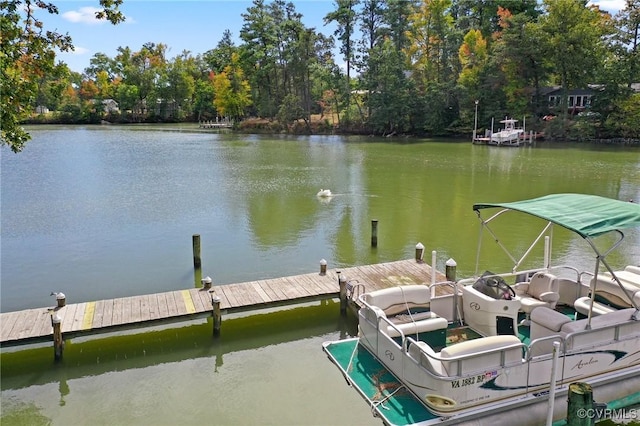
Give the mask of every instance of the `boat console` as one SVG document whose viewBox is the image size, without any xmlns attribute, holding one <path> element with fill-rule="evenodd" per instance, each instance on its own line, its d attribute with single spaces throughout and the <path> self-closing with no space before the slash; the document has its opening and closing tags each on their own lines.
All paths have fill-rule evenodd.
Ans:
<svg viewBox="0 0 640 426">
<path fill-rule="evenodd" d="M 463 312 L 465 324 L 484 336 L 509 335 L 515 335 L 517 332 L 517 327 L 518 313 L 521 307 L 521 301 L 517 299 L 496 299 L 483 293 L 476 289 L 471 285 L 464 285 L 462 288 Z"/>
</svg>

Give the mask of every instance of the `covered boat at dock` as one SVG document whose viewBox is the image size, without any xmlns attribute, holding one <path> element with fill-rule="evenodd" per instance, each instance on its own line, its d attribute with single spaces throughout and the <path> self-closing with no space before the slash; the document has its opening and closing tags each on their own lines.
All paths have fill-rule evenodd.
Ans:
<svg viewBox="0 0 640 426">
<path fill-rule="evenodd" d="M 324 343 L 324 350 L 346 378 L 370 403 L 374 412 L 387 424 L 477 424 L 514 425 L 513 410 L 518 408 L 518 425 L 538 425 L 566 418 L 568 388 L 571 383 L 584 382 L 592 387 L 597 401 L 615 404 L 640 403 L 640 265 L 628 265 L 614 271 L 606 257 L 623 242 L 625 229 L 640 228 L 640 204 L 583 194 L 553 194 L 517 202 L 479 203 L 473 206 L 480 220 L 482 233 L 488 232 L 514 262 L 512 270 L 500 273 L 487 272 L 455 282 L 402 286 L 357 294 L 358 306 L 358 338 Z M 594 251 L 594 270 L 584 271 L 572 265 L 551 265 L 553 226 L 559 226 L 581 236 Z M 508 214 L 523 214 L 543 221 L 542 229 L 521 256 L 516 256 L 505 247 L 492 228 L 495 222 Z M 544 245 L 544 263 L 540 268 L 520 270 L 520 266 L 538 245 Z M 439 287 L 450 288 L 449 292 L 435 291 Z"/>
</svg>

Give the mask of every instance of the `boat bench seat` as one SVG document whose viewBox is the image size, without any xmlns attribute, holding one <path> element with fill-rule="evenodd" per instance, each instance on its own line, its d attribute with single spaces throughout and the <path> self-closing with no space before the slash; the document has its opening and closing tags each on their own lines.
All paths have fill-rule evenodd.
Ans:
<svg viewBox="0 0 640 426">
<path fill-rule="evenodd" d="M 374 306 L 372 308 L 378 317 L 382 316 L 388 319 L 395 327 L 388 325 L 385 333 L 390 337 L 396 337 L 400 336 L 399 330 L 404 334 L 412 334 L 425 333 L 440 330 L 445 330 L 448 326 L 448 321 L 444 318 L 438 316 L 434 313 L 430 311 L 426 312 L 415 313 L 411 315 L 407 314 L 399 314 L 391 317 L 387 317 L 383 310 Z"/>
<path fill-rule="evenodd" d="M 367 293 L 364 296 L 364 300 L 370 305 L 375 306 L 383 310 L 387 317 L 402 313 L 407 313 L 407 309 L 411 310 L 420 309 L 429 309 L 431 298 L 431 289 L 425 285 L 408 285 L 388 288 Z"/>
<path fill-rule="evenodd" d="M 640 275 L 640 266 L 629 265 L 625 267 L 624 271 L 631 272 Z"/>
<path fill-rule="evenodd" d="M 400 335 L 396 327 L 405 334 L 415 334 L 447 329 L 448 324 L 447 320 L 430 311 L 431 289 L 425 285 L 408 285 L 384 289 L 364 294 L 364 299 L 372 308 L 378 316 L 383 316 L 397 327 L 387 326 L 386 334 L 393 338 Z"/>
<path fill-rule="evenodd" d="M 629 301 L 629 296 L 631 296 L 634 302 L 640 306 L 640 285 L 635 285 L 626 280 L 621 279 L 621 283 L 625 289 L 626 293 L 620 287 L 617 282 L 613 281 L 611 277 L 599 275 L 596 283 L 596 299 L 593 305 L 593 315 L 600 315 L 620 309 L 633 307 Z M 574 309 L 581 314 L 587 316 L 591 302 L 590 297 L 586 296 L 577 299 L 574 303 Z"/>
<path fill-rule="evenodd" d="M 510 335 L 501 335 L 479 338 L 459 343 L 443 348 L 439 353 L 435 353 L 431 347 L 423 342 L 412 343 L 409 348 L 410 355 L 431 372 L 443 376 L 455 376 L 464 375 L 474 372 L 494 370 L 507 365 L 519 364 L 523 362 L 523 345 L 517 336 Z"/>
<path fill-rule="evenodd" d="M 545 307 L 541 307 L 534 310 L 531 315 L 530 337 L 532 342 L 537 339 L 553 336 L 558 336 L 565 340 L 567 350 L 591 346 L 618 339 L 623 339 L 633 335 L 640 336 L 640 321 L 632 320 L 631 315 L 635 312 L 634 308 L 623 309 L 596 316 L 591 319 L 591 329 L 587 331 L 588 318 L 574 321 L 568 316 L 554 310 Z M 539 355 L 552 352 L 552 339 L 544 342 L 537 342 L 532 350 L 532 355 Z"/>
<path fill-rule="evenodd" d="M 640 267 L 632 266 L 627 266 L 624 270 L 620 271 L 615 271 L 616 276 L 624 283 L 630 284 L 640 288 Z M 612 279 L 612 275 L 608 272 L 604 272 L 606 273 L 599 274 L 599 278 Z"/>
</svg>

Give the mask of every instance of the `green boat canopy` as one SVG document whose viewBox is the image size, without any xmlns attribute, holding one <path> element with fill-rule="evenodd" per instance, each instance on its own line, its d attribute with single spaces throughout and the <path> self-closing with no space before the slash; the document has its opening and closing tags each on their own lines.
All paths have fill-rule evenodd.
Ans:
<svg viewBox="0 0 640 426">
<path fill-rule="evenodd" d="M 503 208 L 522 212 L 554 223 L 575 232 L 584 238 L 595 237 L 613 231 L 629 228 L 640 227 L 640 204 L 632 202 L 616 200 L 593 195 L 579 194 L 553 194 L 537 198 L 520 201 L 504 203 L 479 203 L 473 205 L 473 209 L 477 211 L 489 208 Z"/>
</svg>

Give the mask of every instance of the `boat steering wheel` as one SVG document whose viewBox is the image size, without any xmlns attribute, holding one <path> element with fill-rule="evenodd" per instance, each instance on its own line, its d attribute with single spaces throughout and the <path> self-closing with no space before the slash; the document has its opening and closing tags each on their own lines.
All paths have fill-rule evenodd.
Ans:
<svg viewBox="0 0 640 426">
<path fill-rule="evenodd" d="M 501 298 L 507 300 L 515 299 L 516 295 L 514 289 L 504 281 L 499 279 L 491 279 L 487 281 L 487 286 L 494 287 L 501 291 Z"/>
</svg>

